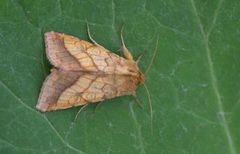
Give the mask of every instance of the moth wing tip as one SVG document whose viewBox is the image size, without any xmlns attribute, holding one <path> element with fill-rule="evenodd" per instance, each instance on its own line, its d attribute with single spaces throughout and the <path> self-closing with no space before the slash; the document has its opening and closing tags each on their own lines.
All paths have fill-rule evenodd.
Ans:
<svg viewBox="0 0 240 154">
<path fill-rule="evenodd" d="M 57 33 L 53 31 L 48 31 L 50 32 L 45 32 L 44 35 L 45 37 L 49 36 L 54 35 Z"/>
<path fill-rule="evenodd" d="M 37 103 L 36 108 L 37 109 L 42 112 L 46 112 L 48 108 L 48 104 L 44 103 Z"/>
</svg>

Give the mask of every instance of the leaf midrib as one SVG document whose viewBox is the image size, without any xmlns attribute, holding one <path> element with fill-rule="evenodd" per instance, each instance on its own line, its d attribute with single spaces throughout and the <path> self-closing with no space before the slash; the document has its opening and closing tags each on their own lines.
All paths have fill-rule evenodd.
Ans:
<svg viewBox="0 0 240 154">
<path fill-rule="evenodd" d="M 214 93 L 216 97 L 216 100 L 217 104 L 221 119 L 219 121 L 222 125 L 227 138 L 227 139 L 229 146 L 229 150 L 231 154 L 236 154 L 236 149 L 234 145 L 233 140 L 225 115 L 221 113 L 224 113 L 224 109 L 222 100 L 220 94 L 218 86 L 217 77 L 216 77 L 212 59 L 210 47 L 209 49 L 209 37 L 212 30 L 213 29 L 217 19 L 219 8 L 220 10 L 221 5 L 223 2 L 223 0 L 220 0 L 217 6 L 217 8 L 214 12 L 214 16 L 212 24 L 211 24 L 209 32 L 206 33 L 203 28 L 203 26 L 197 11 L 194 0 L 191 0 L 192 8 L 193 6 L 193 11 L 197 19 L 198 24 L 200 29 L 201 34 L 203 39 L 204 45 L 206 52 L 207 60 L 209 68 L 211 82 Z"/>
</svg>

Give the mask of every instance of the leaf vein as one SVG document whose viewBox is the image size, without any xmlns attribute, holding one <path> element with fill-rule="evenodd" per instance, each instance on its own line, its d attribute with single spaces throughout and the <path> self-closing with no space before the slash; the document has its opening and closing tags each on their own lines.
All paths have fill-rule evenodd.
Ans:
<svg viewBox="0 0 240 154">
<path fill-rule="evenodd" d="M 143 154 L 146 154 L 144 143 L 142 134 L 141 129 L 141 127 L 137 120 L 137 119 L 132 106 L 133 103 L 130 103 L 129 107 L 130 105 L 130 111 L 135 124 L 137 129 L 137 135 L 139 143 L 139 145 L 141 152 L 139 153 Z"/>
<path fill-rule="evenodd" d="M 9 147 L 11 147 L 18 150 L 31 151 L 36 151 L 36 149 L 29 148 L 25 147 L 20 147 L 13 144 L 8 141 L 1 138 L 0 137 L 0 142 L 1 142 Z M 2 147 L 1 146 L 1 148 L 2 148 Z"/>
<path fill-rule="evenodd" d="M 175 28 L 162 24 L 159 20 L 160 19 L 155 18 L 157 17 L 153 15 L 150 11 L 145 8 L 144 9 L 144 10 L 157 24 L 161 27 L 176 33 L 177 34 L 179 34 L 188 38 L 191 38 L 191 36 L 189 36 L 185 33 Z"/>
<path fill-rule="evenodd" d="M 2 87 L 6 89 L 15 99 L 27 109 L 38 114 L 39 114 L 39 113 L 28 105 L 24 103 L 22 99 L 15 94 L 7 85 L 0 80 L 0 85 L 1 83 Z"/>
<path fill-rule="evenodd" d="M 219 13 L 219 11 L 222 5 L 223 1 L 224 0 L 219 0 L 219 3 L 217 4 L 217 8 L 214 12 L 214 15 L 212 23 L 209 30 L 206 35 L 209 39 L 209 37 L 216 23 L 217 18 Z"/>
<path fill-rule="evenodd" d="M 85 154 L 85 153 L 71 145 L 63 139 L 63 138 L 58 132 L 55 128 L 47 118 L 48 117 L 44 116 L 34 109 L 32 108 L 28 105 L 24 103 L 22 99 L 15 94 L 7 85 L 0 80 L 0 85 L 6 89 L 17 101 L 27 109 L 37 114 L 43 118 L 44 120 L 45 118 L 45 120 L 50 127 L 55 133 L 60 140 L 61 140 L 64 145 L 70 149 L 75 151 L 81 154 Z"/>
<path fill-rule="evenodd" d="M 69 148 L 69 149 L 73 149 L 72 150 L 77 152 L 81 154 L 85 154 L 86 153 L 82 151 L 71 145 L 63 139 L 63 138 L 60 134 L 48 119 L 46 116 L 43 116 L 44 118 L 55 133 L 65 146 Z"/>
<path fill-rule="evenodd" d="M 224 109 L 223 104 L 219 90 L 214 68 L 211 53 L 211 51 L 209 47 L 209 43 L 208 36 L 204 31 L 203 26 L 198 13 L 196 7 L 194 0 L 190 0 L 193 10 L 194 13 L 197 19 L 198 24 L 200 29 L 201 35 L 202 35 L 205 48 L 207 57 L 207 60 L 209 67 L 210 76 L 214 94 L 216 95 L 216 98 L 218 109 L 220 113 L 224 113 Z M 226 118 L 224 114 L 220 114 L 220 122 L 221 122 L 227 138 L 229 146 L 230 153 L 232 154 L 236 154 L 236 151 L 230 131 Z M 217 9 L 219 9 L 220 5 L 219 4 Z M 212 22 L 215 22 L 217 17 L 215 17 L 215 21 Z M 211 24 L 214 25 L 214 24 L 215 23 Z"/>
</svg>

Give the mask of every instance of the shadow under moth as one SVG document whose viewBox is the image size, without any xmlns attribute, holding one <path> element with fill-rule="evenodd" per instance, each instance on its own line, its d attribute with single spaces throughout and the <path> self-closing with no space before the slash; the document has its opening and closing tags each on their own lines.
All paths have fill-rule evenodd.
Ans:
<svg viewBox="0 0 240 154">
<path fill-rule="evenodd" d="M 134 95 L 137 87 L 144 82 L 144 76 L 137 65 L 137 62 L 133 60 L 133 58 L 131 54 L 125 46 L 122 35 L 121 36 L 124 57 L 121 57 L 111 52 L 100 45 L 92 38 L 88 30 L 89 37 L 93 43 L 88 42 L 72 36 L 56 32 L 46 32 L 45 37 L 46 55 L 50 62 L 54 67 L 51 71 L 50 75 L 46 78 L 43 84 L 36 107 L 39 110 L 43 112 L 68 108 L 76 106 L 82 106 L 112 98 L 125 95 Z M 152 110 L 150 104 L 150 111 Z"/>
</svg>

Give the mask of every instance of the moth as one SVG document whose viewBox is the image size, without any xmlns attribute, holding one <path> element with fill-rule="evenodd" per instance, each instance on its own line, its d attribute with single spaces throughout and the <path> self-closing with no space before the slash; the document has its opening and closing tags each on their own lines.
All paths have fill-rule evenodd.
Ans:
<svg viewBox="0 0 240 154">
<path fill-rule="evenodd" d="M 126 47 L 124 43 L 122 35 L 121 36 L 124 57 L 121 57 L 99 45 L 91 36 L 88 29 L 89 38 L 91 39 L 92 43 L 80 39 L 76 37 L 61 33 L 55 32 L 45 32 L 45 38 L 46 54 L 49 61 L 54 67 L 51 71 L 50 75 L 46 78 L 43 84 L 36 107 L 39 110 L 43 112 L 48 111 L 64 109 L 76 106 L 81 106 L 97 102 L 103 101 L 103 100 L 125 95 L 134 95 L 136 89 L 139 85 L 144 83 L 144 76 L 138 66 L 136 61 L 134 61 L 132 55 Z"/>
</svg>

